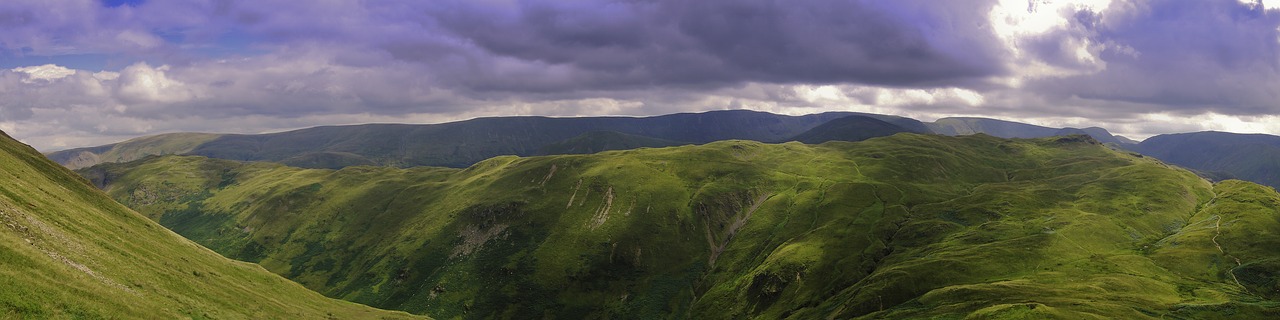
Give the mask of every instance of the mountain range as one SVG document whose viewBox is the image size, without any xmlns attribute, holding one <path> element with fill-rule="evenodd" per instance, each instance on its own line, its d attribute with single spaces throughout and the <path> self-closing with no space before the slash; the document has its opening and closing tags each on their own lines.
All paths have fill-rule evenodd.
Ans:
<svg viewBox="0 0 1280 320">
<path fill-rule="evenodd" d="M 1280 294 L 1275 291 L 1280 270 L 1280 195 L 1271 188 L 1236 180 L 1213 183 L 1152 158 L 1113 148 L 1085 135 L 1011 140 L 980 134 L 955 137 L 928 134 L 902 133 L 856 142 L 768 144 L 734 139 L 698 145 L 534 157 L 497 156 L 465 168 L 358 166 L 334 170 L 172 155 L 80 170 L 116 200 L 188 238 L 229 257 L 252 262 L 331 297 L 444 318 L 915 318 L 1262 318 L 1278 316 Z"/>
<path fill-rule="evenodd" d="M 637 118 L 627 117 L 594 117 L 572 118 L 522 117 L 483 118 L 451 123 L 419 125 L 390 124 L 320 127 L 278 133 L 253 135 L 188 133 L 161 134 L 98 147 L 64 150 L 46 154 L 49 158 L 72 169 L 83 168 L 98 164 L 131 161 L 150 155 L 181 154 L 244 161 L 270 161 L 298 167 L 335 169 L 356 165 L 370 165 L 403 167 L 428 166 L 465 167 L 488 158 L 504 155 L 522 156 L 589 153 L 611 150 L 674 146 L 735 139 L 774 143 L 789 141 L 819 143 L 832 140 L 856 141 L 903 132 L 955 135 L 984 134 L 1005 138 L 1031 138 L 1083 134 L 1114 147 L 1138 152 L 1187 168 L 1214 180 L 1238 178 L 1280 188 L 1280 142 L 1280 137 L 1214 132 L 1158 135 L 1140 143 L 1100 128 L 1053 128 L 995 119 L 964 117 L 943 118 L 927 123 L 904 117 L 846 112 L 833 112 L 801 116 L 789 116 L 742 110 L 731 110 Z"/>
<path fill-rule="evenodd" d="M 308 168 L 340 168 L 353 165 L 422 166 L 464 167 L 501 154 L 522 156 L 586 152 L 687 144 L 701 144 L 724 140 L 749 140 L 770 143 L 803 140 L 811 142 L 831 140 L 854 141 L 900 132 L 937 133 L 952 135 L 983 133 L 1006 138 L 1030 138 L 1081 133 L 1089 134 L 1104 142 L 1123 142 L 1103 129 L 1059 129 L 981 118 L 947 118 L 927 124 L 914 119 L 895 116 L 848 112 L 832 112 L 799 116 L 791 116 L 744 110 L 729 110 L 700 113 L 685 113 L 651 117 L 580 117 L 576 118 L 514 117 L 479 118 L 465 121 L 437 124 L 377 124 L 318 127 L 278 133 L 252 135 L 185 133 L 155 135 L 99 147 L 72 149 L 49 153 L 50 158 L 73 169 L 88 167 L 99 163 L 131 161 L 148 155 L 183 154 L 241 161 L 267 161 Z M 818 128 L 831 121 L 847 117 L 845 125 Z"/>
</svg>

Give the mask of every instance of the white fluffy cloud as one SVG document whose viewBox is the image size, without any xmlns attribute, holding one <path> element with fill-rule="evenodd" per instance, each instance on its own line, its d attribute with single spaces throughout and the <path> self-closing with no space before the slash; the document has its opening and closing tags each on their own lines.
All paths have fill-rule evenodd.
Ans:
<svg viewBox="0 0 1280 320">
<path fill-rule="evenodd" d="M 26 74 L 26 78 L 22 80 L 24 83 L 33 84 L 39 81 L 44 81 L 46 82 L 64 78 L 73 75 L 77 71 L 64 67 L 51 64 L 45 64 L 45 65 L 22 67 L 12 69 L 11 71 Z"/>
<path fill-rule="evenodd" d="M 197 97 L 196 93 L 185 84 L 169 77 L 166 72 L 170 70 L 169 66 L 152 67 L 145 63 L 140 63 L 128 67 L 121 71 L 115 79 L 108 80 L 96 79 L 106 82 L 116 82 L 116 98 L 122 103 L 129 105 L 150 104 L 161 103 L 165 104 L 182 102 L 191 100 Z"/>
</svg>

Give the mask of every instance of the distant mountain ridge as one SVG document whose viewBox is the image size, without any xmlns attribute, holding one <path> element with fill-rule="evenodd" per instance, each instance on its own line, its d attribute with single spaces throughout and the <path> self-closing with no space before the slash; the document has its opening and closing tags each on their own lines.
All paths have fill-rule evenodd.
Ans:
<svg viewBox="0 0 1280 320">
<path fill-rule="evenodd" d="M 494 156 L 559 154 L 567 145 L 593 143 L 599 146 L 579 145 L 579 149 L 597 151 L 628 149 L 632 146 L 660 146 L 705 143 L 724 140 L 749 140 L 770 143 L 789 141 L 829 121 L 850 116 L 860 116 L 885 122 L 901 128 L 889 130 L 881 125 L 844 126 L 841 140 L 858 140 L 850 137 L 874 137 L 884 130 L 951 135 L 982 133 L 1004 138 L 1028 138 L 1084 133 L 1106 143 L 1124 143 L 1133 141 L 1112 135 L 1102 128 L 1058 129 L 984 118 L 945 118 L 933 123 L 925 123 L 907 117 L 853 112 L 831 112 L 798 116 L 788 116 L 748 110 L 727 110 L 699 113 L 684 113 L 647 117 L 592 117 L 560 118 L 531 116 L 482 118 L 439 124 L 375 124 L 317 127 L 270 134 L 225 134 L 179 133 L 143 137 L 115 144 L 47 153 L 49 158 L 70 168 L 82 168 L 101 163 L 123 162 L 151 155 L 182 154 L 242 161 L 267 161 L 308 168 L 339 168 L 358 165 L 464 167 Z M 613 132 L 627 136 L 582 138 L 592 132 Z M 613 139 L 612 144 L 600 139 Z"/>
<path fill-rule="evenodd" d="M 267 161 L 312 168 L 339 168 L 352 165 L 427 166 L 464 167 L 488 158 L 501 155 L 537 155 L 546 147 L 590 132 L 607 131 L 673 142 L 699 144 L 724 140 L 749 140 L 765 142 L 781 142 L 833 119 L 854 115 L 863 115 L 915 130 L 927 130 L 922 122 L 903 117 L 846 112 L 832 112 L 799 116 L 790 116 L 743 110 L 728 110 L 699 113 L 684 113 L 650 117 L 582 117 L 578 118 L 522 117 L 481 118 L 449 123 L 416 125 L 406 124 L 374 124 L 343 126 L 324 126 L 278 133 L 253 135 L 237 134 L 217 135 L 192 147 L 183 144 L 169 143 L 183 147 L 145 149 L 136 145 L 180 136 L 168 135 L 141 138 L 118 144 L 53 152 L 48 155 L 51 159 L 75 169 L 94 164 L 84 159 L 98 159 L 102 162 L 119 162 L 127 158 L 102 156 L 126 150 L 143 150 L 130 156 L 129 160 L 152 154 L 183 154 L 242 161 Z"/>
<path fill-rule="evenodd" d="M 1113 135 L 1105 129 L 1097 127 L 1080 128 L 1053 128 L 1023 123 L 988 118 L 968 117 L 947 117 L 926 124 L 932 132 L 945 135 L 965 135 L 979 133 L 1005 138 L 1035 138 L 1076 134 L 1085 134 L 1093 137 L 1097 140 L 1104 143 L 1127 144 L 1135 143 L 1131 139 Z"/>
<path fill-rule="evenodd" d="M 1280 136 L 1261 134 L 1243 134 L 1209 131 L 1200 132 L 1158 135 L 1147 139 L 1131 148 L 1135 151 L 1180 166 L 1220 176 L 1231 177 L 1247 180 L 1274 187 L 1280 187 Z"/>
<path fill-rule="evenodd" d="M 197 133 L 169 133 L 150 136 L 141 137 L 114 144 L 55 152 L 47 154 L 50 159 L 71 169 L 87 167 L 101 163 L 111 163 L 133 161 L 149 155 L 186 154 L 205 142 L 218 138 L 221 134 Z"/>
</svg>

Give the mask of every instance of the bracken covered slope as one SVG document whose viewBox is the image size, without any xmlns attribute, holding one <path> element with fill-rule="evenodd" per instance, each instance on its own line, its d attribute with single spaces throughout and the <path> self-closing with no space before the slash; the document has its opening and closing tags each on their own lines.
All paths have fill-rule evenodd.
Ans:
<svg viewBox="0 0 1280 320">
<path fill-rule="evenodd" d="M 705 145 L 606 152 L 590 155 L 492 158 L 465 169 L 356 167 L 333 171 L 172 156 L 82 170 L 112 196 L 178 232 L 229 257 L 252 261 L 330 296 L 374 305 L 453 318 L 827 318 L 930 317 L 953 318 L 1210 318 L 1279 316 L 1276 278 L 1280 268 L 1280 224 L 1275 191 L 1238 180 L 1214 185 L 1184 170 L 1108 148 L 1085 135 L 1012 141 L 983 135 L 957 137 L 901 134 L 854 143 L 834 142 L 817 145 L 722 141 Z"/>
<path fill-rule="evenodd" d="M 379 310 L 349 302 L 330 299 L 251 264 L 229 260 L 173 233 L 110 199 L 74 173 L 48 160 L 33 149 L 0 132 L 0 318 L 40 318 L 233 319 L 410 319 L 409 314 Z"/>
</svg>

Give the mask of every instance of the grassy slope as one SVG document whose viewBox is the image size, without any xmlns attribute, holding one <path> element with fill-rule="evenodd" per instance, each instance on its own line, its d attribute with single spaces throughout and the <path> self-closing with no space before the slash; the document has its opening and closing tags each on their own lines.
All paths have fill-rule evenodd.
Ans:
<svg viewBox="0 0 1280 320">
<path fill-rule="evenodd" d="M 562 141 L 550 144 L 539 148 L 538 155 L 576 154 L 589 154 L 603 151 L 635 149 L 645 147 L 662 147 L 682 145 L 687 143 L 609 131 L 593 131 Z"/>
<path fill-rule="evenodd" d="M 108 193 L 171 228 L 228 256 L 251 261 L 334 297 L 445 317 L 559 317 L 658 318 L 668 316 L 707 318 L 943 317 L 1188 318 L 1277 315 L 1274 297 L 1261 293 L 1280 269 L 1273 261 L 1280 246 L 1255 246 L 1256 242 L 1280 240 L 1248 228 L 1278 229 L 1274 191 L 1230 181 L 1216 187 L 1186 171 L 1108 149 L 1085 137 L 1007 140 L 981 135 L 958 137 L 900 134 L 856 143 L 837 142 L 815 145 L 726 141 L 697 146 L 605 152 L 595 155 L 489 159 L 466 169 L 350 167 L 339 171 L 298 169 L 269 164 L 248 164 L 192 157 L 166 157 L 93 169 L 111 182 Z M 1229 218 L 1206 234 L 1205 218 L 1231 214 Z M 1225 251 L 1211 251 L 1204 245 L 1215 240 Z M 1239 267 L 1224 264 L 1241 258 Z"/>
<path fill-rule="evenodd" d="M 407 314 L 378 310 L 348 302 L 329 299 L 252 264 L 229 260 L 173 233 L 115 202 L 73 173 L 50 161 L 34 150 L 0 133 L 0 266 L 0 318 L 143 318 L 158 319 L 191 318 L 245 319 L 413 318 Z"/>
</svg>

